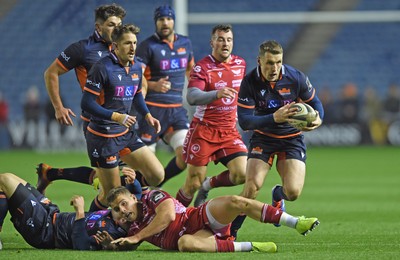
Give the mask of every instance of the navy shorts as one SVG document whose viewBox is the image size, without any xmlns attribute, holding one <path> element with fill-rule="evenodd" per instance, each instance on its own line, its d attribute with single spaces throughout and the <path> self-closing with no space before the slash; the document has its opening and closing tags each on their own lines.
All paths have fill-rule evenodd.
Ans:
<svg viewBox="0 0 400 260">
<path fill-rule="evenodd" d="M 148 106 L 149 109 L 152 116 L 160 121 L 161 127 L 161 131 L 157 134 L 154 128 L 148 125 L 146 121 L 143 117 L 138 117 L 138 134 L 141 139 L 148 145 L 155 143 L 161 138 L 167 134 L 174 131 L 178 130 L 187 129 L 189 128 L 189 123 L 187 114 L 187 110 L 183 107 L 169 108 L 164 108 L 152 106 Z"/>
<path fill-rule="evenodd" d="M 11 215 L 11 220 L 13 223 L 15 228 L 29 245 L 36 248 L 45 249 L 55 248 L 55 233 L 53 223 L 52 224 L 53 215 L 59 211 L 57 205 L 49 203 L 43 203 L 39 202 L 44 198 L 44 196 L 36 198 L 27 187 L 20 184 L 9 200 L 9 208 Z"/>
<path fill-rule="evenodd" d="M 120 159 L 120 157 L 128 154 L 146 145 L 142 141 L 133 130 L 132 130 L 121 136 L 109 138 L 95 135 L 88 131 L 86 135 L 87 149 L 89 157 L 91 162 L 91 166 L 94 167 L 109 168 L 107 169 L 118 167 Z"/>
<path fill-rule="evenodd" d="M 277 160 L 292 159 L 296 159 L 305 162 L 307 157 L 306 154 L 306 146 L 304 142 L 304 136 L 300 135 L 290 138 L 281 139 L 269 137 L 255 132 L 250 140 L 250 145 L 248 154 L 248 158 L 253 158 L 260 159 L 272 166 L 275 156 L 277 156 Z"/>
</svg>

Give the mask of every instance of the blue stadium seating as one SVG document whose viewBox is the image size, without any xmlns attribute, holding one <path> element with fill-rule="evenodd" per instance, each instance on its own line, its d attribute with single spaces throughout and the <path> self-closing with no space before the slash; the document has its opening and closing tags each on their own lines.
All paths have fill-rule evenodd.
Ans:
<svg viewBox="0 0 400 260">
<path fill-rule="evenodd" d="M 86 37 L 92 33 L 94 21 L 92 12 L 96 6 L 109 1 L 80 1 L 60 0 L 56 1 L 38 0 L 34 1 L 20 0 L 10 12 L 0 20 L 0 46 L 3 50 L 1 59 L 2 69 L 0 73 L 0 90 L 11 103 L 10 113 L 18 119 L 23 117 L 21 105 L 26 89 L 33 85 L 38 86 L 43 97 L 43 104 L 48 100 L 43 79 L 43 73 L 46 68 L 68 44 Z M 344 25 L 330 43 L 328 47 L 317 60 L 308 73 L 315 86 L 327 86 L 337 89 L 347 81 L 354 82 L 361 88 L 367 85 L 385 87 L 392 82 L 400 83 L 400 75 L 397 71 L 400 64 L 400 54 L 398 50 L 398 39 L 400 39 L 400 27 L 398 23 L 357 23 Z M 266 25 L 254 24 L 240 25 L 234 24 L 235 45 L 234 53 L 246 59 L 249 70 L 256 66 L 257 46 L 266 39 L 277 39 L 286 48 L 302 25 L 296 24 L 282 24 Z M 189 12 L 241 12 L 306 11 L 315 9 L 319 0 L 294 0 L 266 1 L 253 0 L 241 1 L 203 0 L 201 1 L 189 1 Z M 155 6 L 173 1 L 123 0 L 117 2 L 126 8 L 128 13 L 125 22 L 134 23 L 140 27 L 139 42 L 154 32 L 154 23 L 152 15 Z M 210 53 L 209 40 L 212 25 L 189 25 L 189 35 L 192 40 L 196 59 L 199 59 Z M 81 94 L 74 73 L 69 72 L 61 77 L 61 93 L 65 102 L 78 114 Z M 399 0 L 373 1 L 362 0 L 355 10 L 400 10 Z"/>
</svg>

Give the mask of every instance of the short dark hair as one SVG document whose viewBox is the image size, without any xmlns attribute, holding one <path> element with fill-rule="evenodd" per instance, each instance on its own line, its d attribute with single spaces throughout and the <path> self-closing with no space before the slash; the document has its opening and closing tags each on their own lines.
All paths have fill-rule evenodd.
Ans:
<svg viewBox="0 0 400 260">
<path fill-rule="evenodd" d="M 231 24 L 221 24 L 214 26 L 212 29 L 211 34 L 211 38 L 215 33 L 217 31 L 222 31 L 227 32 L 232 31 L 233 33 L 233 28 Z"/>
<path fill-rule="evenodd" d="M 115 28 L 112 33 L 112 40 L 115 42 L 119 40 L 123 34 L 131 32 L 130 33 L 137 35 L 140 31 L 140 28 L 132 24 L 124 24 L 126 25 L 122 25 Z"/>
<path fill-rule="evenodd" d="M 114 3 L 110 5 L 102 5 L 98 6 L 95 10 L 95 22 L 100 22 L 100 20 L 103 24 L 109 17 L 114 16 L 118 17 L 122 20 L 126 15 L 126 12 L 124 8 Z"/>
<path fill-rule="evenodd" d="M 116 187 L 112 189 L 111 189 L 107 195 L 106 199 L 108 204 L 109 205 L 116 200 L 117 197 L 121 195 L 132 195 L 128 189 L 124 186 L 118 186 L 120 187 Z"/>
<path fill-rule="evenodd" d="M 264 41 L 259 47 L 259 56 L 263 56 L 264 54 L 268 52 L 275 55 L 277 54 L 281 54 L 283 53 L 283 49 L 282 47 L 277 41 L 273 40 L 267 40 L 269 41 Z"/>
</svg>

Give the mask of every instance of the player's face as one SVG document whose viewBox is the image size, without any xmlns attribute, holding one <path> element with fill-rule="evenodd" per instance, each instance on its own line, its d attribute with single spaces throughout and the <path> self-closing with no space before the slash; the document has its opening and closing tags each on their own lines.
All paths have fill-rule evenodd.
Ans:
<svg viewBox="0 0 400 260">
<path fill-rule="evenodd" d="M 261 71 L 263 77 L 269 81 L 277 81 L 279 78 L 282 66 L 282 64 L 283 54 L 272 54 L 268 52 L 266 52 L 263 56 L 259 57 L 259 63 Z"/>
<path fill-rule="evenodd" d="M 117 55 L 119 60 L 122 65 L 127 66 L 129 65 L 129 62 L 132 62 L 134 58 L 137 45 L 137 38 L 135 34 L 128 32 L 129 33 L 124 33 L 118 42 L 114 43 L 115 48 L 115 52 Z"/>
<path fill-rule="evenodd" d="M 218 61 L 222 62 L 227 61 L 230 57 L 233 47 L 233 35 L 232 31 L 224 32 L 226 31 L 217 30 L 212 37 L 211 41 L 212 53 L 213 57 L 217 59 Z"/>
<path fill-rule="evenodd" d="M 101 24 L 100 23 L 96 23 L 96 29 L 102 37 L 106 42 L 111 43 L 112 41 L 111 35 L 115 27 L 116 27 L 122 24 L 122 22 L 120 18 L 115 16 L 110 16 L 105 22 Z"/>
<path fill-rule="evenodd" d="M 174 27 L 174 20 L 170 17 L 161 17 L 157 19 L 156 24 L 156 30 L 157 34 L 163 39 L 166 39 L 173 35 L 174 31 L 173 29 Z"/>
<path fill-rule="evenodd" d="M 137 200 L 135 196 L 131 194 L 129 195 L 121 194 L 111 203 L 110 204 L 110 208 L 111 206 L 113 216 L 117 221 L 118 223 L 122 224 L 126 224 L 126 222 L 132 222 L 136 220 L 138 216 L 137 204 Z"/>
</svg>

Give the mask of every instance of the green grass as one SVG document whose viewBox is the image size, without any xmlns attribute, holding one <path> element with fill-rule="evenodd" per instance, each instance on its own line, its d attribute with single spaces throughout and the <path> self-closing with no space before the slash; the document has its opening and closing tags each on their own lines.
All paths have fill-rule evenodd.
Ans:
<svg viewBox="0 0 400 260">
<path fill-rule="evenodd" d="M 286 203 L 288 212 L 294 215 L 318 216 L 322 224 L 307 237 L 300 236 L 293 230 L 283 227 L 278 228 L 247 219 L 239 233 L 239 241 L 274 241 L 278 246 L 278 253 L 265 255 L 252 253 L 222 253 L 216 254 L 164 252 L 149 244 L 143 243 L 136 252 L 81 252 L 66 250 L 39 250 L 31 248 L 14 229 L 7 216 L 3 230 L 0 234 L 4 248 L 0 253 L 0 259 L 52 259 L 92 259 L 96 258 L 107 259 L 125 258 L 156 259 L 162 258 L 181 259 L 195 258 L 200 259 L 264 258 L 275 259 L 398 259 L 400 254 L 400 187 L 400 147 L 386 147 L 322 148 L 310 147 L 308 153 L 306 184 L 298 201 Z M 12 172 L 36 185 L 35 165 L 41 161 L 56 166 L 70 167 L 88 164 L 87 154 L 83 153 L 38 153 L 30 151 L 2 151 L 0 155 L 0 172 Z M 64 181 L 56 181 L 48 188 L 47 195 L 65 211 L 73 211 L 68 200 L 74 193 L 85 196 L 87 207 L 96 193 L 90 186 Z M 258 199 L 262 201 L 270 202 L 270 189 L 280 181 L 274 169 L 268 176 Z M 174 196 L 184 180 L 185 172 L 165 184 L 164 189 Z M 239 194 L 241 187 L 214 189 L 210 193 L 211 197 L 226 194 Z M 173 155 L 161 151 L 158 155 L 164 166 Z M 214 175 L 222 171 L 223 167 L 210 165 L 208 176 Z"/>
</svg>

